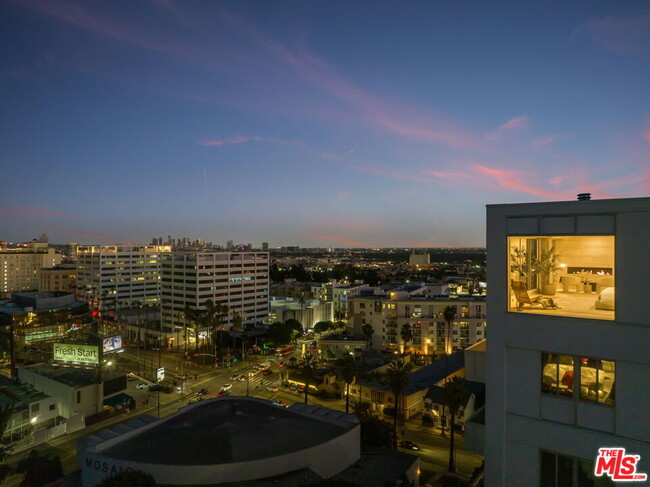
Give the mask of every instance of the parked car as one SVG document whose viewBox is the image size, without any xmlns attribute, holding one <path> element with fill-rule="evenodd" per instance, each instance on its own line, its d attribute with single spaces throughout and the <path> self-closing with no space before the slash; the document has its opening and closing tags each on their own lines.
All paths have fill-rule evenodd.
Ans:
<svg viewBox="0 0 650 487">
<path fill-rule="evenodd" d="M 414 450 L 420 450 L 420 447 L 416 444 L 410 441 L 405 440 L 405 441 L 398 442 L 398 446 L 405 449 Z"/>
<path fill-rule="evenodd" d="M 150 384 L 144 383 L 140 383 L 136 385 L 136 389 L 139 390 L 143 390 L 150 389 Z"/>
</svg>

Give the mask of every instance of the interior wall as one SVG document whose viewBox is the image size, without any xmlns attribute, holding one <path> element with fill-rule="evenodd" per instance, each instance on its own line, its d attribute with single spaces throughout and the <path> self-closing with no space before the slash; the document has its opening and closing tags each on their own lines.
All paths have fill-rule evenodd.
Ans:
<svg viewBox="0 0 650 487">
<path fill-rule="evenodd" d="M 576 237 L 558 237 L 554 238 L 556 250 L 560 255 L 560 263 L 564 264 L 568 267 L 600 267 L 615 268 L 614 236 L 578 236 Z"/>
</svg>

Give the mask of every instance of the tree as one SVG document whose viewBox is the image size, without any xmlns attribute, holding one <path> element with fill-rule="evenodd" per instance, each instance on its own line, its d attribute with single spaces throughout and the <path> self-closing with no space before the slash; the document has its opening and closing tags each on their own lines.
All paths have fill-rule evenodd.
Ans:
<svg viewBox="0 0 650 487">
<path fill-rule="evenodd" d="M 198 317 L 197 310 L 193 309 L 188 305 L 186 305 L 184 311 L 184 334 L 185 350 L 184 354 L 186 358 L 188 354 L 189 337 L 188 336 L 188 329 L 192 327 L 195 331 L 195 338 L 196 336 L 196 325 Z M 195 347 L 197 342 L 198 344 L 198 340 L 195 341 Z"/>
<path fill-rule="evenodd" d="M 353 356 L 347 355 L 343 358 L 338 360 L 337 364 L 341 366 L 341 369 L 339 370 L 340 376 L 346 384 L 346 413 L 349 413 L 350 390 L 350 386 L 354 380 L 357 374 L 356 370 L 356 366 Z"/>
<path fill-rule="evenodd" d="M 300 321 L 293 319 L 286 319 L 285 324 L 291 329 L 301 335 L 303 334 L 303 326 Z"/>
<path fill-rule="evenodd" d="M 394 414 L 393 435 L 394 433 L 393 444 L 393 449 L 397 450 L 397 424 L 400 411 L 400 407 L 401 397 L 405 389 L 409 383 L 409 373 L 412 365 L 401 360 L 396 362 L 391 363 L 386 373 L 394 398 L 395 409 Z"/>
<path fill-rule="evenodd" d="M 156 487 L 156 483 L 154 477 L 147 473 L 135 470 L 126 470 L 105 479 L 96 486 L 99 487 Z"/>
<path fill-rule="evenodd" d="M 403 349 L 406 351 L 406 343 L 412 341 L 413 337 L 413 332 L 411 326 L 407 323 L 402 326 L 400 333 L 401 337 L 403 341 L 404 345 Z"/>
<path fill-rule="evenodd" d="M 450 439 L 449 462 L 448 471 L 452 473 L 456 472 L 454 457 L 454 439 L 455 423 L 454 419 L 459 410 L 464 404 L 467 392 L 463 385 L 463 381 L 458 376 L 451 379 L 453 380 L 447 382 L 444 387 L 444 393 L 445 401 L 449 411 L 450 431 Z"/>
<path fill-rule="evenodd" d="M 331 329 L 333 325 L 331 321 L 320 321 L 314 325 L 314 332 L 320 334 Z"/>
<path fill-rule="evenodd" d="M 4 463 L 7 458 L 11 455 L 12 450 L 12 446 L 4 446 L 2 442 L 0 441 L 0 462 L 2 462 L 0 466 L 0 484 L 2 484 L 11 471 L 10 467 Z M 4 433 L 11 419 L 14 409 L 14 403 L 12 402 L 0 407 L 0 440 L 4 437 Z"/>
<path fill-rule="evenodd" d="M 449 355 L 452 351 L 451 333 L 453 321 L 455 320 L 456 316 L 456 306 L 449 305 L 444 308 L 443 313 L 443 317 L 446 323 L 447 327 L 446 332 L 445 353 Z"/>
<path fill-rule="evenodd" d="M 21 460 L 16 467 L 16 473 L 23 473 L 23 479 L 20 484 L 20 487 L 42 487 L 51 482 L 63 477 L 63 470 L 60 458 L 56 457 L 50 458 L 46 456 L 41 456 L 36 450 L 32 450 L 27 457 Z"/>
<path fill-rule="evenodd" d="M 394 444 L 394 434 L 392 426 L 388 422 L 371 415 L 363 416 L 358 415 L 360 422 L 360 431 L 362 450 L 373 449 L 380 449 L 393 448 Z M 370 407 L 366 402 L 361 404 L 366 404 Z"/>
<path fill-rule="evenodd" d="M 317 362 L 317 358 L 311 354 L 306 354 L 301 361 L 302 372 L 302 376 L 304 380 L 305 384 L 304 399 L 304 403 L 307 404 L 308 400 L 308 394 L 309 388 L 312 383 L 314 379 L 314 369 Z"/>
<path fill-rule="evenodd" d="M 280 322 L 274 322 L 269 327 L 268 338 L 276 347 L 281 346 L 288 344 L 291 340 L 292 335 L 293 331 L 287 324 Z"/>
<path fill-rule="evenodd" d="M 205 308 L 203 316 L 203 324 L 209 329 L 213 347 L 216 347 L 216 340 L 217 336 L 221 339 L 221 334 L 216 333 L 223 327 L 225 320 L 229 314 L 229 309 L 227 304 L 215 303 L 209 298 L 205 303 Z M 221 340 L 219 340 L 219 353 L 221 353 Z"/>
<path fill-rule="evenodd" d="M 233 331 L 235 331 L 239 332 L 243 331 L 243 320 L 242 313 L 240 312 L 232 312 L 232 317 Z"/>
<path fill-rule="evenodd" d="M 362 326 L 362 332 L 366 339 L 366 351 L 368 351 L 368 349 L 371 343 L 373 334 L 374 334 L 374 329 L 371 324 L 367 323 Z"/>
</svg>

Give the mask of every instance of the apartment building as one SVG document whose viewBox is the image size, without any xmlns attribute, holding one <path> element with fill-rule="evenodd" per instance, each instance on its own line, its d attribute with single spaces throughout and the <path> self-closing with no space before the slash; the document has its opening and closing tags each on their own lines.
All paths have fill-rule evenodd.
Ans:
<svg viewBox="0 0 650 487">
<path fill-rule="evenodd" d="M 41 269 L 54 267 L 61 263 L 61 255 L 45 242 L 32 241 L 32 242 L 15 246 L 0 245 L 0 297 L 9 297 L 13 291 L 33 291 L 39 289 L 39 277 Z"/>
<path fill-rule="evenodd" d="M 370 286 L 362 283 L 348 284 L 333 282 L 313 285 L 311 291 L 312 295 L 324 301 L 333 302 L 334 319 L 346 319 L 349 315 L 349 301 L 360 293 L 364 289 Z"/>
<path fill-rule="evenodd" d="M 138 245 L 112 245 L 110 246 L 78 246 L 77 251 L 77 290 L 79 297 L 89 302 L 94 307 L 108 313 L 115 313 L 119 310 L 147 306 L 154 307 L 160 304 L 160 259 L 172 249 L 168 246 Z"/>
<path fill-rule="evenodd" d="M 269 313 L 269 256 L 267 252 L 174 252 L 163 258 L 161 265 L 162 299 L 162 323 L 163 329 L 176 333 L 178 345 L 182 343 L 182 334 L 178 334 L 184 329 L 185 319 L 184 313 L 186 305 L 196 310 L 203 308 L 207 300 L 229 306 L 230 313 L 225 322 L 225 327 L 231 327 L 233 313 L 240 313 L 244 329 L 267 322 Z"/>
<path fill-rule="evenodd" d="M 50 292 L 55 291 L 70 292 L 75 293 L 77 285 L 76 276 L 76 264 L 62 264 L 62 265 L 49 268 L 42 268 L 39 272 L 39 282 L 38 291 L 43 292 Z"/>
<path fill-rule="evenodd" d="M 404 344 L 401 337 L 403 326 L 409 324 L 414 338 L 406 344 L 406 349 L 425 355 L 444 352 L 445 346 L 447 325 L 444 319 L 444 309 L 449 306 L 455 309 L 456 317 L 452 324 L 452 350 L 463 349 L 486 338 L 486 302 L 483 296 L 431 297 L 412 296 L 407 292 L 389 292 L 387 297 L 372 296 L 364 297 L 355 297 L 350 303 L 350 313 L 352 317 L 354 333 L 361 333 L 364 325 L 369 324 L 373 327 L 372 348 L 386 350 L 402 350 Z"/>
<path fill-rule="evenodd" d="M 606 457 L 598 463 L 599 449 L 623 449 L 639 474 L 650 472 L 650 304 L 646 282 L 650 273 L 650 198 L 590 200 L 586 194 L 579 201 L 524 204 L 492 205 L 487 206 L 487 272 L 491 281 L 488 299 L 491 330 L 486 356 L 486 381 L 487 395 L 485 417 L 486 486 L 538 487 L 614 485 L 610 474 L 631 475 L 632 469 L 618 469 L 623 458 Z M 647 481 L 627 477 L 625 485 L 647 485 Z M 595 464 L 606 468 L 596 477 Z"/>
</svg>

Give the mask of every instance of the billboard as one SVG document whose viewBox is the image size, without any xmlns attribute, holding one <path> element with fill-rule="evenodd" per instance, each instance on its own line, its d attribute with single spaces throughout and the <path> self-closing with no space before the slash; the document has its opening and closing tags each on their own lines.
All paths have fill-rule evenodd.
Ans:
<svg viewBox="0 0 650 487">
<path fill-rule="evenodd" d="M 156 381 L 159 381 L 164 380 L 165 375 L 165 371 L 164 367 L 160 367 L 156 369 Z"/>
<path fill-rule="evenodd" d="M 109 337 L 103 339 L 103 353 L 108 353 L 122 350 L 121 335 Z"/>
<path fill-rule="evenodd" d="M 90 364 L 98 364 L 99 360 L 99 349 L 97 346 L 73 344 L 69 344 L 53 343 L 53 358 L 57 361 L 76 362 Z"/>
</svg>

